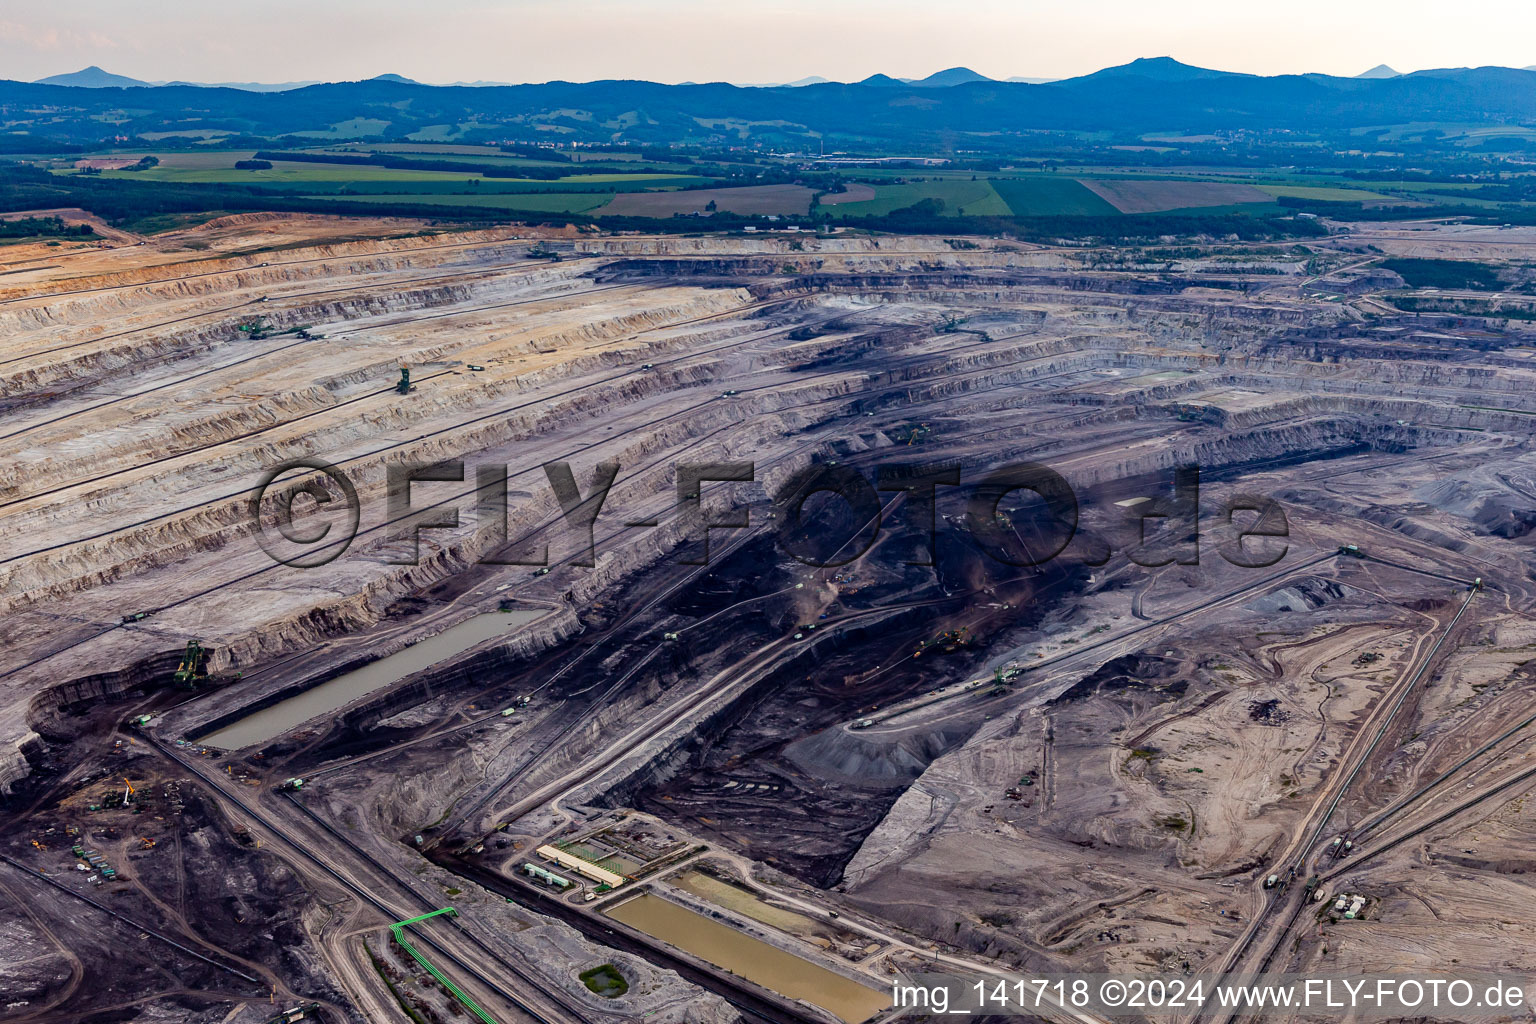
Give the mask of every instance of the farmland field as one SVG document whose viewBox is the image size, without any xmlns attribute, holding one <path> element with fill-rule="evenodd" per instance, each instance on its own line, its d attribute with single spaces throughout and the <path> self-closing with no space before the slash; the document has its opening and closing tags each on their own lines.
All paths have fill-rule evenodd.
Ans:
<svg viewBox="0 0 1536 1024">
<path fill-rule="evenodd" d="M 409 159 L 428 160 L 468 165 L 529 166 L 571 168 L 572 164 L 566 161 L 533 159 L 490 150 L 484 153 L 467 153 L 459 151 L 466 147 L 436 147 L 422 146 L 408 151 L 400 146 L 361 146 L 338 145 L 309 148 L 301 152 L 314 155 L 356 157 L 378 153 Z"/>
<path fill-rule="evenodd" d="M 253 159 L 255 151 L 250 149 L 239 150 L 215 149 L 184 151 L 147 150 L 116 151 L 102 154 L 95 159 L 128 158 L 132 163 L 145 156 L 155 156 L 161 163 L 154 171 L 161 171 L 168 168 L 181 169 L 210 169 L 217 168 L 232 169 L 236 161 Z"/>
<path fill-rule="evenodd" d="M 707 185 L 713 180 L 704 178 L 662 179 L 640 176 L 621 181 L 601 182 L 585 182 L 568 179 L 544 180 L 481 178 L 456 174 L 444 174 L 442 178 L 424 181 L 392 179 L 351 180 L 330 182 L 310 180 L 283 182 L 263 182 L 266 187 L 291 192 L 339 193 L 350 192 L 362 195 L 403 194 L 459 194 L 478 195 L 552 193 L 592 193 L 602 195 L 653 189 L 675 189 L 683 185 Z"/>
<path fill-rule="evenodd" d="M 380 135 L 390 126 L 390 121 L 380 119 L 360 117 L 332 124 L 328 130 L 302 131 L 290 133 L 295 136 L 310 138 L 354 138 Z"/>
<path fill-rule="evenodd" d="M 896 185 L 874 186 L 875 198 L 862 202 L 845 202 L 837 205 L 832 215 L 838 217 L 882 216 L 927 199 L 938 199 L 944 203 L 943 214 L 951 216 L 1008 216 L 1010 212 L 1008 205 L 993 187 L 992 181 L 986 179 L 974 180 L 947 179 Z"/>
<path fill-rule="evenodd" d="M 127 153 L 81 161 L 101 167 L 105 176 L 128 180 L 207 184 L 240 184 L 298 188 L 321 185 L 337 188 L 353 187 L 376 192 L 397 188 L 407 192 L 458 191 L 472 180 L 488 192 L 554 191 L 564 186 L 577 191 L 616 192 L 631 189 L 675 188 L 714 181 L 692 174 L 654 173 L 584 173 L 568 164 L 556 165 L 573 172 L 560 179 L 508 177 L 485 178 L 477 171 L 422 170 L 362 164 L 339 164 L 273 160 L 270 170 L 236 170 L 235 161 L 252 159 L 253 151 L 222 151 L 203 152 Z M 121 165 L 135 163 L 141 155 L 155 155 L 160 165 L 144 170 L 124 170 Z M 479 157 L 479 162 L 520 166 L 515 158 Z M 464 155 L 466 161 L 478 159 Z"/>
<path fill-rule="evenodd" d="M 821 197 L 819 201 L 820 205 L 828 206 L 867 202 L 876 198 L 876 192 L 873 186 L 855 183 L 847 185 L 845 191 L 836 193 L 830 193 Z"/>
<path fill-rule="evenodd" d="M 1136 179 L 1083 180 L 1084 185 L 1106 200 L 1122 213 L 1134 214 L 1251 203 L 1271 203 L 1273 196 L 1252 185 L 1216 182 Z"/>
<path fill-rule="evenodd" d="M 542 158 L 508 153 L 496 147 L 467 145 L 419 144 L 398 143 L 377 145 L 350 143 L 340 143 L 333 145 L 314 147 L 305 150 L 310 153 L 361 156 L 377 153 L 411 158 L 480 164 L 571 168 L 573 164 L 590 163 L 617 164 L 643 162 L 650 169 L 691 173 L 687 165 L 661 161 L 645 160 L 637 153 L 566 150 L 561 154 L 571 159 Z"/>
<path fill-rule="evenodd" d="M 1089 215 L 1113 215 L 1118 211 L 1111 203 L 1075 179 L 1044 175 L 1025 177 L 992 179 L 991 185 L 1016 216 Z"/>
<path fill-rule="evenodd" d="M 233 169 L 232 160 L 229 166 L 182 167 L 162 165 L 142 171 L 107 171 L 103 175 L 131 180 L 188 183 L 258 184 L 290 182 L 407 181 L 463 181 L 468 178 L 479 178 L 478 174 L 466 172 L 426 171 L 390 168 L 368 165 L 333 165 L 291 161 L 272 161 L 272 169 L 251 171 Z"/>
<path fill-rule="evenodd" d="M 620 193 L 598 211 L 600 215 L 648 217 L 667 217 L 677 214 L 704 214 L 709 203 L 714 202 L 718 211 L 749 215 L 767 214 L 805 215 L 808 211 L 814 192 L 805 186 L 783 184 L 683 191 L 632 193 Z"/>
<path fill-rule="evenodd" d="M 443 194 L 320 195 L 309 197 L 341 202 L 398 203 L 452 207 L 478 208 L 549 213 L 582 213 L 592 211 L 609 199 L 609 193 L 552 193 L 498 194 Z"/>
<path fill-rule="evenodd" d="M 1269 185 L 1262 184 L 1255 187 L 1268 194 L 1277 197 L 1283 196 L 1324 201 L 1359 202 L 1384 201 L 1389 202 L 1400 201 L 1384 194 L 1363 189 L 1317 186 Z"/>
</svg>

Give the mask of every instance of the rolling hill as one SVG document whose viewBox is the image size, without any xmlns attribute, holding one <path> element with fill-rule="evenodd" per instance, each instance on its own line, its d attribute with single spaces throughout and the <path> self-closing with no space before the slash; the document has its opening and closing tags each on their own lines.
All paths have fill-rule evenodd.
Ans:
<svg viewBox="0 0 1536 1024">
<path fill-rule="evenodd" d="M 329 139 L 403 140 L 432 126 L 469 125 L 459 137 L 464 141 L 541 138 L 640 144 L 757 139 L 793 147 L 801 139 L 823 137 L 935 146 L 959 133 L 987 137 L 1037 130 L 1134 132 L 1175 128 L 1190 133 L 1250 130 L 1327 131 L 1374 125 L 1445 122 L 1476 125 L 1509 125 L 1536 122 L 1536 72 L 1506 68 L 1441 69 L 1388 78 L 1348 78 L 1319 75 L 1258 76 L 1193 67 L 1163 56 L 1139 60 L 1081 77 L 1047 84 L 998 82 L 959 67 L 909 83 L 881 74 L 851 85 L 833 82 L 779 87 L 741 87 L 720 83 L 675 86 L 639 81 L 554 82 L 534 85 L 426 86 L 387 75 L 366 81 L 315 85 L 278 92 L 172 85 L 138 90 L 124 120 L 121 88 L 148 85 L 91 68 L 44 83 L 0 82 L 0 102 L 14 112 L 38 111 L 35 122 L 12 115 L 11 139 L 0 133 L 0 142 L 16 152 L 21 140 L 98 143 L 110 118 L 117 136 L 203 128 L 266 139 L 296 133 L 322 133 Z"/>
</svg>

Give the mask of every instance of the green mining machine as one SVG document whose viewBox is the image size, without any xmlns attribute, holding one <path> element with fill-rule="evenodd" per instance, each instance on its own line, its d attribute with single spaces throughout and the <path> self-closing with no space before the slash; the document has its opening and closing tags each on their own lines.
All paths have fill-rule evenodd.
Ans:
<svg viewBox="0 0 1536 1024">
<path fill-rule="evenodd" d="M 183 657 L 174 675 L 174 681 L 179 687 L 194 688 L 207 678 L 206 651 L 196 638 L 188 641 Z"/>
</svg>

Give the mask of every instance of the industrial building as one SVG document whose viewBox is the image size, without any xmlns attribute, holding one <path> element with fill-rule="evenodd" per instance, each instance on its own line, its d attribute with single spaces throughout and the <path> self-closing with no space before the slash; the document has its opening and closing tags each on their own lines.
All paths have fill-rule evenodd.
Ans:
<svg viewBox="0 0 1536 1024">
<path fill-rule="evenodd" d="M 545 845 L 538 848 L 536 852 L 538 856 L 582 875 L 593 881 L 615 888 L 623 884 L 626 879 L 623 875 L 618 874 L 552 845 Z"/>
<path fill-rule="evenodd" d="M 526 862 L 523 868 L 524 874 L 542 881 L 550 885 L 567 888 L 574 884 L 571 880 L 556 874 L 532 862 Z"/>
</svg>

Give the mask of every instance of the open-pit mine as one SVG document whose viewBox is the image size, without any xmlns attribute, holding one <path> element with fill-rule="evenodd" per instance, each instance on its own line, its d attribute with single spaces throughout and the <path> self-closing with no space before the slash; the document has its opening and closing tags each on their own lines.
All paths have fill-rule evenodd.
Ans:
<svg viewBox="0 0 1536 1024">
<path fill-rule="evenodd" d="M 1430 256 L 1526 272 L 1536 229 L 1363 223 L 1302 244 L 1214 242 L 1159 250 L 812 231 L 661 236 L 531 228 L 433 229 L 418 222 L 237 215 L 143 239 L 15 245 L 0 258 L 0 1021 L 263 1023 L 271 1020 L 857 1024 L 894 1015 L 893 983 L 934 970 L 974 979 L 1046 972 L 1151 972 L 1211 980 L 1253 972 L 1535 971 L 1536 727 L 1536 326 L 1521 298 L 1413 289 L 1381 260 Z M 1047 1018 L 1094 1022 L 1091 1012 L 1049 1005 Z"/>
</svg>

